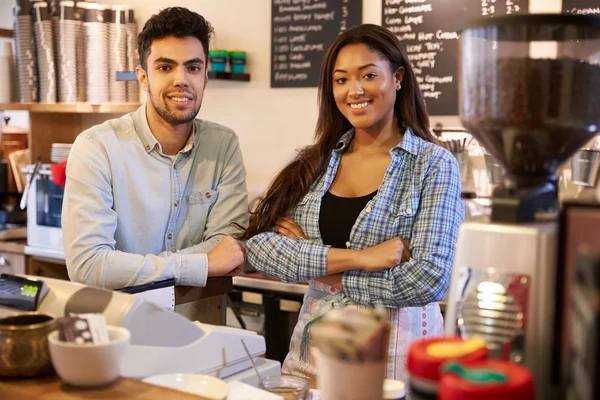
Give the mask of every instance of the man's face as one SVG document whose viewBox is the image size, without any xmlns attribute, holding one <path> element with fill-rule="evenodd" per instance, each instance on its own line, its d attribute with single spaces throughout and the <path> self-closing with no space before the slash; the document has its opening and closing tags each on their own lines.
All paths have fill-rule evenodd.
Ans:
<svg viewBox="0 0 600 400">
<path fill-rule="evenodd" d="M 172 125 L 186 124 L 195 118 L 200 109 L 207 80 L 206 58 L 202 43 L 194 37 L 179 38 L 173 37 L 168 37 L 152 42 L 145 70 L 139 66 L 136 71 L 137 76 L 145 91 L 147 91 L 150 104 L 158 115 L 168 123 Z"/>
</svg>

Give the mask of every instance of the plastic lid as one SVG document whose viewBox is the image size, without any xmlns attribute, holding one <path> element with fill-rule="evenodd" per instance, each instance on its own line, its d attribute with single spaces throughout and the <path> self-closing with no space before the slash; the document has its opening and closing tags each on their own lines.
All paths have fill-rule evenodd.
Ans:
<svg viewBox="0 0 600 400">
<path fill-rule="evenodd" d="M 440 380 L 438 398 L 442 400 L 527 400 L 534 399 L 534 388 L 532 375 L 525 367 L 500 360 L 478 360 L 474 361 L 462 361 L 453 365 L 449 364 L 445 367 Z"/>
<path fill-rule="evenodd" d="M 407 364 L 407 369 L 412 379 L 421 379 L 433 382 L 438 382 L 441 375 L 441 366 L 448 361 L 455 361 L 459 360 L 463 361 L 482 360 L 486 359 L 488 355 L 488 350 L 483 341 L 464 340 L 460 337 L 442 337 L 420 340 L 415 342 L 410 346 Z M 435 351 L 429 351 L 431 345 Z"/>
<path fill-rule="evenodd" d="M 406 391 L 405 384 L 401 381 L 389 379 L 385 379 L 383 386 L 383 400 L 392 400 L 401 399 L 406 396 Z"/>
</svg>

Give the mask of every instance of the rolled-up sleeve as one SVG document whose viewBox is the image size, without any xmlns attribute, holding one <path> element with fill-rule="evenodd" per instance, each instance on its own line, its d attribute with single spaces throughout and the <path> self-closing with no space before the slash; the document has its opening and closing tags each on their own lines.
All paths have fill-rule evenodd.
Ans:
<svg viewBox="0 0 600 400">
<path fill-rule="evenodd" d="M 412 240 L 410 248 L 411 256 L 410 260 L 392 268 L 376 272 L 370 272 L 362 270 L 354 270 L 345 272 L 342 279 L 342 285 L 345 293 L 357 303 L 369 305 L 383 305 L 387 307 L 410 307 L 421 306 L 443 299 L 449 284 L 459 225 L 464 217 L 464 206 L 461 196 L 461 185 L 457 161 L 450 153 L 443 151 L 433 160 L 423 182 L 420 205 L 414 220 Z"/>
<path fill-rule="evenodd" d="M 269 276 L 275 277 L 285 282 L 305 282 L 312 279 L 327 275 L 327 260 L 329 247 L 319 243 L 303 239 L 291 239 L 271 231 L 259 234 L 249 239 L 246 244 L 247 250 L 248 262 L 259 271 Z"/>
</svg>

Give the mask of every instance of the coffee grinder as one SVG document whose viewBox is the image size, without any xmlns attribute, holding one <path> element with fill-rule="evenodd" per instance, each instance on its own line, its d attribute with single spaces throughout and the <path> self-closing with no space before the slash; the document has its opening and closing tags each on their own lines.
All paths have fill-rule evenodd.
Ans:
<svg viewBox="0 0 600 400">
<path fill-rule="evenodd" d="M 595 54 L 600 50 L 600 17 L 588 15 L 531 14 L 498 17 L 476 21 L 463 30 L 460 40 L 459 107 L 462 124 L 505 170 L 504 181 L 493 191 L 491 215 L 487 221 L 465 222 L 460 227 L 449 292 L 445 326 L 446 334 L 486 338 L 492 356 L 525 365 L 533 373 L 538 399 L 560 398 L 562 383 L 551 376 L 557 267 L 558 197 L 557 168 L 600 131 L 600 66 L 596 64 Z"/>
<path fill-rule="evenodd" d="M 575 198 L 579 200 L 594 201 L 600 200 L 600 186 L 598 185 L 600 168 L 600 135 L 595 138 L 575 154 L 571 160 L 571 182 L 578 187 L 577 194 Z"/>
</svg>

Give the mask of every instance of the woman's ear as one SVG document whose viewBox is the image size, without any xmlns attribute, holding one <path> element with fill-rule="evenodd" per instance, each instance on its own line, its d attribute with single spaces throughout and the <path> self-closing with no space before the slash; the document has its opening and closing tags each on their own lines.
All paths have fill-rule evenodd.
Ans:
<svg viewBox="0 0 600 400">
<path fill-rule="evenodd" d="M 405 68 L 403 67 L 399 67 L 396 71 L 394 75 L 394 81 L 396 89 L 396 90 L 400 90 L 400 89 L 402 85 L 403 78 L 405 74 Z"/>
</svg>

